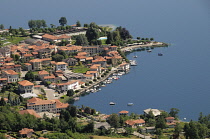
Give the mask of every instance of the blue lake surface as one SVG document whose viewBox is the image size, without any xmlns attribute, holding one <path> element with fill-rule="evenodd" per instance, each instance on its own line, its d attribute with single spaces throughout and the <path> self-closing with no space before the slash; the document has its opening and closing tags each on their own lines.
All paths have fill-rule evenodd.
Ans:
<svg viewBox="0 0 210 139">
<path fill-rule="evenodd" d="M 154 37 L 156 41 L 162 41 L 172 44 L 167 48 L 162 48 L 154 49 L 151 53 L 143 52 L 136 52 L 137 56 L 138 66 L 132 67 L 129 73 L 113 83 L 101 89 L 102 91 L 83 97 L 74 104 L 89 106 L 98 110 L 103 113 L 109 114 L 114 112 L 116 113 L 122 110 L 126 110 L 141 114 L 145 108 L 155 108 L 168 111 L 173 107 L 180 109 L 180 119 L 184 118 L 197 120 L 200 111 L 206 114 L 210 113 L 210 0 L 160 0 L 156 1 L 152 0 L 139 0 L 127 1 L 117 0 L 113 1 L 107 0 L 92 0 L 88 1 L 82 0 L 75 1 L 63 0 L 59 1 L 55 0 L 38 0 L 34 1 L 30 0 L 8 0 L 0 2 L 0 24 L 4 24 L 7 29 L 10 25 L 15 28 L 21 27 L 28 28 L 27 24 L 28 20 L 45 19 L 48 25 L 53 24 L 58 25 L 59 18 L 63 16 L 67 18 L 69 25 L 75 24 L 78 19 L 82 24 L 86 23 L 95 22 L 98 24 L 112 24 L 125 27 L 130 31 L 134 38 L 138 37 Z M 112 107 L 108 105 L 111 100 L 118 104 Z M 126 106 L 128 102 L 133 102 L 134 106 L 130 107 Z M 160 51 L 164 54 L 162 57 L 156 56 Z M 133 54 L 129 54 L 128 58 L 133 60 Z"/>
</svg>

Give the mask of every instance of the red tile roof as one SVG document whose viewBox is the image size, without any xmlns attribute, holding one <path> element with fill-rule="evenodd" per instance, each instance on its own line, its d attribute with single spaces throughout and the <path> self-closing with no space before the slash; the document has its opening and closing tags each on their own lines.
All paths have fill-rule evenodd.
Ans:
<svg viewBox="0 0 210 139">
<path fill-rule="evenodd" d="M 32 129 L 24 128 L 18 132 L 20 133 L 18 134 L 27 134 L 35 131 Z"/>
<path fill-rule="evenodd" d="M 20 85 L 25 86 L 29 86 L 34 85 L 34 84 L 27 80 L 25 80 L 18 82 Z"/>
<path fill-rule="evenodd" d="M 49 75 L 49 72 L 48 72 L 44 70 L 40 71 L 37 73 L 40 75 Z"/>
<path fill-rule="evenodd" d="M 33 115 L 38 118 L 41 118 L 41 116 L 36 113 L 33 109 L 25 109 L 27 110 L 23 110 L 19 111 L 19 114 L 23 115 L 24 114 L 28 114 Z"/>
<path fill-rule="evenodd" d="M 18 73 L 13 70 L 6 70 L 2 71 L 9 75 L 18 75 Z"/>
<path fill-rule="evenodd" d="M 118 112 L 121 114 L 128 114 L 130 112 L 128 111 L 123 110 L 123 111 Z"/>
</svg>

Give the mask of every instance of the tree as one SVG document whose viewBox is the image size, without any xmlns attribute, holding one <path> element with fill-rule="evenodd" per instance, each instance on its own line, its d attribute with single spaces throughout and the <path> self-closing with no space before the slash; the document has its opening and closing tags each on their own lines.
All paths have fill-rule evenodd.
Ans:
<svg viewBox="0 0 210 139">
<path fill-rule="evenodd" d="M 153 41 L 154 39 L 155 38 L 150 38 L 150 41 Z"/>
<path fill-rule="evenodd" d="M 71 97 L 72 96 L 74 95 L 74 91 L 75 90 L 71 89 L 67 91 L 67 96 Z"/>
<path fill-rule="evenodd" d="M 121 38 L 121 39 L 125 40 L 131 38 L 131 36 L 129 32 L 126 28 L 122 28 L 121 26 L 119 27 L 118 28 L 117 26 L 116 31 L 119 31 Z"/>
<path fill-rule="evenodd" d="M 137 40 L 140 40 L 140 37 L 137 37 Z"/>
<path fill-rule="evenodd" d="M 71 116 L 72 117 L 76 117 L 77 115 L 77 110 L 76 106 L 71 106 L 73 105 L 69 106 L 68 106 L 67 110 L 68 110 Z"/>
<path fill-rule="evenodd" d="M 163 129 L 166 128 L 166 122 L 163 116 L 159 116 L 157 120 L 156 125 L 155 127 L 157 128 L 155 129 L 159 128 Z"/>
<path fill-rule="evenodd" d="M 178 117 L 179 109 L 175 108 L 171 108 L 169 114 L 171 116 L 177 119 Z"/>
<path fill-rule="evenodd" d="M 60 25 L 63 26 L 67 24 L 67 20 L 66 17 L 61 17 L 59 21 Z"/>
<path fill-rule="evenodd" d="M 94 123 L 95 122 L 91 121 L 85 126 L 84 131 L 86 133 L 90 133 L 94 132 Z"/>
<path fill-rule="evenodd" d="M 125 128 L 126 132 L 127 135 L 131 135 L 132 134 L 134 130 L 130 127 L 127 127 Z"/>
<path fill-rule="evenodd" d="M 80 21 L 77 21 L 76 24 L 77 27 L 81 27 L 81 25 Z"/>
<path fill-rule="evenodd" d="M 75 45 L 82 45 L 80 46 L 88 45 L 89 41 L 88 43 L 87 37 L 83 34 L 81 34 L 76 36 L 75 35 L 76 39 Z"/>
<path fill-rule="evenodd" d="M 0 30 L 3 30 L 4 29 L 4 25 L 2 24 L 0 24 Z"/>
<path fill-rule="evenodd" d="M 156 134 L 159 136 L 160 136 L 164 133 L 163 132 L 161 128 L 157 128 L 156 130 Z"/>
<path fill-rule="evenodd" d="M 119 127 L 119 118 L 117 114 L 111 114 L 108 121 L 109 121 L 109 123 L 112 127 L 117 128 Z"/>
<path fill-rule="evenodd" d="M 57 62 L 61 62 L 64 58 L 64 56 L 59 54 L 55 54 L 57 55 L 52 56 L 52 60 Z"/>
<path fill-rule="evenodd" d="M 91 26 L 93 27 L 90 27 L 87 29 L 86 36 L 89 42 L 91 42 L 98 39 L 99 37 L 99 33 L 98 28 L 94 28 L 94 25 Z"/>
<path fill-rule="evenodd" d="M 35 81 L 35 76 L 32 71 L 28 71 L 25 76 L 25 80 L 34 81 Z"/>
<path fill-rule="evenodd" d="M 1 97 L 0 104 L 0 106 L 5 106 L 6 104 L 6 103 L 3 97 Z"/>
<path fill-rule="evenodd" d="M 180 137 L 179 136 L 182 130 L 182 127 L 180 123 L 177 123 L 175 128 L 174 133 L 176 136 L 176 137 Z"/>
</svg>

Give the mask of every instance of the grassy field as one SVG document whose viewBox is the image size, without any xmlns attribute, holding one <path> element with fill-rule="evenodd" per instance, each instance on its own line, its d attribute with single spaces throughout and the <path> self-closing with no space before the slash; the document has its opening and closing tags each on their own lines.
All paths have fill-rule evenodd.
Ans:
<svg viewBox="0 0 210 139">
<path fill-rule="evenodd" d="M 79 66 L 74 66 L 73 68 L 73 72 L 78 73 L 85 73 L 90 69 L 84 66 L 85 65 L 81 65 Z"/>
<path fill-rule="evenodd" d="M 26 39 L 26 37 L 6 37 L 6 40 L 0 42 L 4 43 L 3 44 L 1 47 L 4 46 L 11 44 L 17 44 L 21 41 Z M 5 42 L 7 44 L 4 44 Z"/>
</svg>

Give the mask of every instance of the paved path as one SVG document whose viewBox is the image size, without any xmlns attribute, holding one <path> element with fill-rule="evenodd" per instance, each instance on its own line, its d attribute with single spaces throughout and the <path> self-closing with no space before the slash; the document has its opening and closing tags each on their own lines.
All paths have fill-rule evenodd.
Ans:
<svg viewBox="0 0 210 139">
<path fill-rule="evenodd" d="M 161 46 L 165 46 L 165 44 L 161 42 L 156 42 L 158 43 L 151 43 L 138 45 L 130 46 L 122 48 L 121 51 L 123 51 L 131 49 L 140 48 L 145 47 L 158 46 L 156 47 Z"/>
<path fill-rule="evenodd" d="M 149 136 L 146 136 L 139 133 L 135 131 L 134 130 L 133 135 L 134 135 L 141 138 L 146 139 L 153 139 Z"/>
<path fill-rule="evenodd" d="M 102 78 L 98 80 L 96 81 L 98 82 L 94 82 L 87 87 L 84 88 L 74 95 L 73 97 L 78 97 L 87 90 L 91 89 L 92 88 L 96 85 L 105 80 L 112 74 L 115 72 L 116 72 L 117 66 L 116 68 L 112 68 L 112 70 L 108 73 L 107 74 L 107 75 Z"/>
</svg>

